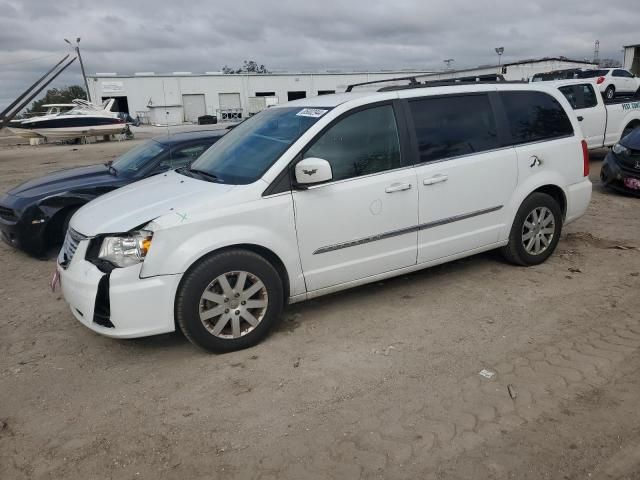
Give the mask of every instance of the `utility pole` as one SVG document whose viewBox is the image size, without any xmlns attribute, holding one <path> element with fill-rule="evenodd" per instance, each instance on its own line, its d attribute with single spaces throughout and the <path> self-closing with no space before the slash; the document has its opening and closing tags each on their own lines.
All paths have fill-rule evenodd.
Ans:
<svg viewBox="0 0 640 480">
<path fill-rule="evenodd" d="M 446 64 L 446 69 L 449 70 L 451 69 L 451 65 L 455 60 L 453 58 L 449 58 L 442 61 Z"/>
<path fill-rule="evenodd" d="M 64 38 L 65 42 L 70 45 L 74 46 L 76 53 L 80 63 L 81 69 L 82 74 L 85 86 L 87 100 L 91 103 L 91 98 L 90 94 L 86 75 L 82 59 L 80 52 L 79 45 L 81 38 L 77 36 L 75 47 L 68 39 Z"/>
</svg>

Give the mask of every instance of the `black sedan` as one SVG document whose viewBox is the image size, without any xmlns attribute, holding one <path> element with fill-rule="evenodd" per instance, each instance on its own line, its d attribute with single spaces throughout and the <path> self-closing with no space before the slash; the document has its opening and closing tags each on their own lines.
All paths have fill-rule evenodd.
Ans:
<svg viewBox="0 0 640 480">
<path fill-rule="evenodd" d="M 635 128 L 632 132 L 627 135 L 609 151 L 603 163 L 600 176 L 604 186 L 616 190 L 637 196 L 640 196 L 640 128 Z"/>
<path fill-rule="evenodd" d="M 169 170 L 187 166 L 227 132 L 223 129 L 179 133 L 155 138 L 130 150 L 114 161 L 101 165 L 95 165 L 73 168 L 55 172 L 40 178 L 28 181 L 12 189 L 4 197 L 0 197 L 0 234 L 6 243 L 37 257 L 44 257 L 50 248 L 63 240 L 70 218 L 78 208 L 100 195 L 142 179 Z"/>
</svg>

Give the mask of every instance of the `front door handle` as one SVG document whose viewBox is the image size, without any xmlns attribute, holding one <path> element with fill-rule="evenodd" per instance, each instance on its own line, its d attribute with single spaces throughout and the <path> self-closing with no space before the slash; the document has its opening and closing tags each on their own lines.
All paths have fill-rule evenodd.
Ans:
<svg viewBox="0 0 640 480">
<path fill-rule="evenodd" d="M 438 174 L 431 177 L 423 180 L 423 184 L 426 185 L 433 185 L 439 183 L 444 182 L 448 180 L 448 176 L 444 174 Z"/>
<path fill-rule="evenodd" d="M 582 116 L 577 116 L 578 121 L 582 122 L 584 119 L 584 117 Z"/>
<path fill-rule="evenodd" d="M 388 193 L 392 193 L 401 191 L 405 191 L 411 189 L 411 184 L 409 183 L 395 183 L 385 188 L 385 192 Z"/>
</svg>

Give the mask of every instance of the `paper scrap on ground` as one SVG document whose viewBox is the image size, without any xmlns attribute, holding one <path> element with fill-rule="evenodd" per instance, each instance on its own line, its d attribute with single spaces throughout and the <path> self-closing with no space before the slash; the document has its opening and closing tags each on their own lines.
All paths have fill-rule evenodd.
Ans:
<svg viewBox="0 0 640 480">
<path fill-rule="evenodd" d="M 495 372 L 485 369 L 481 370 L 478 374 L 484 377 L 489 379 L 493 378 L 496 374 Z"/>
</svg>

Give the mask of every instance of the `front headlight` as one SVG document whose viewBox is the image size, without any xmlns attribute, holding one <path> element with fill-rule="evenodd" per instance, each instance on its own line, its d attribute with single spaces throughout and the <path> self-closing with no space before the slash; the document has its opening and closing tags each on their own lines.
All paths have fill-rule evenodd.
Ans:
<svg viewBox="0 0 640 480">
<path fill-rule="evenodd" d="M 142 262 L 150 249 L 153 236 L 153 232 L 148 230 L 140 230 L 118 236 L 108 236 L 103 239 L 98 256 L 99 259 L 107 261 L 119 267 L 127 267 Z"/>
<path fill-rule="evenodd" d="M 629 152 L 628 148 L 625 147 L 619 143 L 616 143 L 613 147 L 612 149 L 615 154 L 621 154 L 625 155 Z"/>
</svg>

